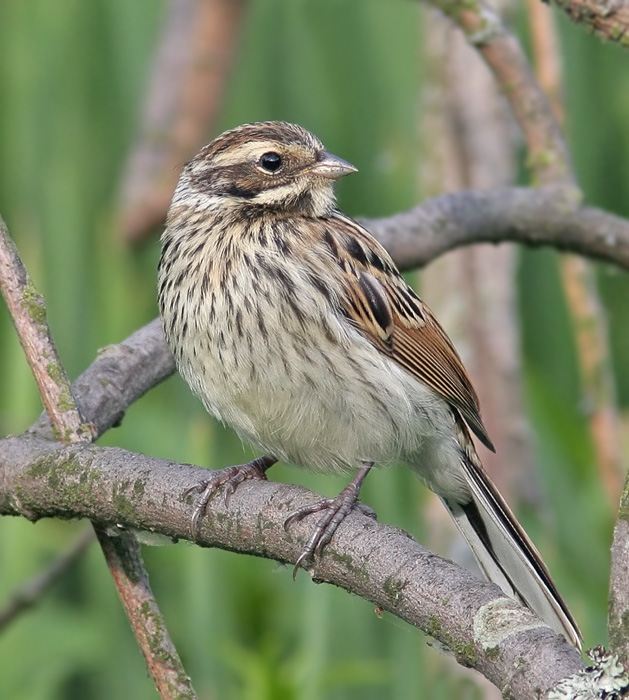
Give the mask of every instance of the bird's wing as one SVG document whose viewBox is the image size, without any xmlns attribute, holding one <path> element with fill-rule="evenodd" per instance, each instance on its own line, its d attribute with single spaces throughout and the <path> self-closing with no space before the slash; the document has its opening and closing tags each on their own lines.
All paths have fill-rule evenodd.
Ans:
<svg viewBox="0 0 629 700">
<path fill-rule="evenodd" d="M 378 349 L 427 385 L 458 409 L 471 429 L 490 450 L 495 450 L 480 416 L 479 402 L 468 375 L 450 339 L 427 307 L 404 280 L 387 252 L 371 235 L 356 222 L 339 212 L 332 218 L 329 232 L 334 238 L 334 256 L 338 260 L 344 276 L 346 292 L 345 312 L 350 320 Z"/>
<path fill-rule="evenodd" d="M 386 251 L 357 223 L 339 213 L 333 219 L 329 232 L 332 255 L 341 268 L 345 290 L 344 312 L 355 327 L 376 347 L 448 401 L 457 414 L 457 423 L 463 418 L 483 443 L 494 450 L 481 419 L 477 397 L 462 363 L 451 342 L 430 311 L 405 282 Z M 461 465 L 471 498 L 463 504 L 439 494 L 475 555 L 483 572 L 509 595 L 522 601 L 579 649 L 581 645 L 581 636 L 577 624 L 557 590 L 541 557 L 484 470 L 474 451 L 461 455 Z"/>
</svg>

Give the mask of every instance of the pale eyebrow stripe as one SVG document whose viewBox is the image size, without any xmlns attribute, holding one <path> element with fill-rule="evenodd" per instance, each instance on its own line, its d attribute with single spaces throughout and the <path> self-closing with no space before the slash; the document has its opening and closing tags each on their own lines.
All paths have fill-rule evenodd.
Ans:
<svg viewBox="0 0 629 700">
<path fill-rule="evenodd" d="M 213 158 L 214 164 L 222 166 L 226 166 L 245 161 L 254 160 L 267 151 L 278 151 L 277 143 L 272 141 L 253 141 L 238 146 L 237 148 L 231 148 L 219 153 Z"/>
</svg>

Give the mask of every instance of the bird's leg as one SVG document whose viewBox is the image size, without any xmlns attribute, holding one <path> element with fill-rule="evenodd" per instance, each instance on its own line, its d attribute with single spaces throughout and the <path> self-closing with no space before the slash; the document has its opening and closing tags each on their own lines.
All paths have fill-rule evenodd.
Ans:
<svg viewBox="0 0 629 700">
<path fill-rule="evenodd" d="M 357 502 L 361 487 L 364 480 L 373 465 L 373 462 L 363 462 L 363 465 L 352 480 L 335 499 L 322 499 L 291 514 L 284 522 L 284 528 L 288 529 L 292 523 L 299 521 L 308 515 L 325 510 L 324 516 L 318 521 L 313 533 L 296 563 L 293 572 L 293 579 L 301 566 L 315 557 L 320 555 L 322 550 L 330 541 L 336 530 L 350 511 L 355 507 L 365 514 L 375 519 L 376 515 L 372 509 Z"/>
<path fill-rule="evenodd" d="M 266 471 L 277 461 L 274 457 L 263 455 L 245 464 L 237 465 L 214 471 L 209 478 L 192 487 L 185 492 L 184 498 L 196 491 L 200 492 L 191 520 L 191 534 L 194 539 L 196 535 L 200 519 L 204 516 L 209 502 L 219 488 L 225 485 L 225 493 L 224 497 L 226 506 L 238 485 L 247 480 L 254 479 L 266 480 Z"/>
</svg>

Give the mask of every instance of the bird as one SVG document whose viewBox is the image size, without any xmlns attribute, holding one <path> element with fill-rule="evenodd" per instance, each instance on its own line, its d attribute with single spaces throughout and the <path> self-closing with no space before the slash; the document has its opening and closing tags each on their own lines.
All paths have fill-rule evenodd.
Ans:
<svg viewBox="0 0 629 700">
<path fill-rule="evenodd" d="M 278 121 L 245 123 L 218 136 L 185 165 L 175 190 L 162 237 L 158 274 L 158 303 L 165 336 L 180 373 L 208 411 L 263 453 L 249 463 L 218 470 L 192 490 L 201 492 L 191 519 L 193 533 L 218 489 L 225 488 L 226 499 L 246 479 L 265 479 L 267 470 L 278 460 L 319 471 L 357 474 L 335 499 L 322 499 L 290 515 L 286 527 L 312 513 L 321 513 L 294 571 L 319 557 L 346 515 L 355 507 L 370 512 L 358 499 L 362 483 L 374 465 L 405 464 L 439 497 L 472 551 L 482 572 L 508 595 L 523 603 L 578 649 L 582 643 L 579 628 L 558 591 L 543 560 L 484 469 L 472 439 L 473 433 L 488 450 L 495 450 L 481 417 L 478 396 L 453 344 L 428 307 L 402 277 L 392 258 L 365 228 L 336 207 L 335 181 L 358 170 L 355 166 L 328 151 L 317 137 L 299 125 Z"/>
</svg>

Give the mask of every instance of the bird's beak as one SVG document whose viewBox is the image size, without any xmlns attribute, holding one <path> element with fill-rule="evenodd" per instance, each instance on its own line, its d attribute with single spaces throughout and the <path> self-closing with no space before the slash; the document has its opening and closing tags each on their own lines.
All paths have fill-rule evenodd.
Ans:
<svg viewBox="0 0 629 700">
<path fill-rule="evenodd" d="M 359 171 L 356 167 L 339 157 L 324 150 L 318 152 L 317 162 L 310 171 L 327 179 L 337 179 L 344 176 Z"/>
</svg>

